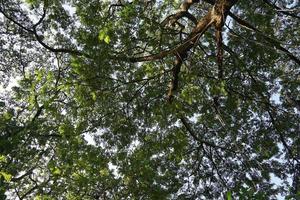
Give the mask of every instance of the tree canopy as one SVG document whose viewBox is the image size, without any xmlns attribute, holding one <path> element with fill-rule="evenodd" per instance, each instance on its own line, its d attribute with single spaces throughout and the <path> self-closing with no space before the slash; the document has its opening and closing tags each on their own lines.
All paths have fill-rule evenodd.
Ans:
<svg viewBox="0 0 300 200">
<path fill-rule="evenodd" d="M 300 13 L 299 0 L 187 0 L 183 1 L 139 0 L 106 1 L 96 0 L 0 0 L 0 199 L 200 199 L 276 199 L 281 196 L 287 199 L 300 199 Z"/>
</svg>

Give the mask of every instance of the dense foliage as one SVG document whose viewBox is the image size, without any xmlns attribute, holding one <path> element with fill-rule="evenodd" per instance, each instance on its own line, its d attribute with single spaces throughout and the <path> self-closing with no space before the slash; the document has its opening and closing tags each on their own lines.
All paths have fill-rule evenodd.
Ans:
<svg viewBox="0 0 300 200">
<path fill-rule="evenodd" d="M 300 14 L 299 0 L 226 0 L 146 1 L 56 0 L 0 0 L 0 191 L 0 199 L 205 199 L 276 199 L 280 196 L 289 199 L 300 199 Z"/>
</svg>

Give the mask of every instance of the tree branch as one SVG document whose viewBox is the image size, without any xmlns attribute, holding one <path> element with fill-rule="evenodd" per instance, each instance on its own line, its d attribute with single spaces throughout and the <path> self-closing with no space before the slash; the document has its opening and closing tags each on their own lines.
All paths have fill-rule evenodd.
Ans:
<svg viewBox="0 0 300 200">
<path fill-rule="evenodd" d="M 285 139 L 283 134 L 281 132 L 278 124 L 277 123 L 277 122 L 272 113 L 269 109 L 268 111 L 267 111 L 272 123 L 276 131 L 278 132 L 280 140 L 283 145 L 288 153 L 290 157 L 296 161 L 298 162 L 296 163 L 300 163 L 300 159 L 299 161 L 298 159 L 294 154 L 292 150 L 287 143 Z"/>
<path fill-rule="evenodd" d="M 195 3 L 199 3 L 199 0 L 186 0 L 181 4 L 180 9 L 178 13 L 168 16 L 161 24 L 164 26 L 168 24 L 173 25 L 181 18 L 183 17 L 187 17 L 189 19 L 195 24 L 197 24 L 197 20 L 192 14 L 188 12 L 189 8 Z"/>
<path fill-rule="evenodd" d="M 241 25 L 241 26 L 253 31 L 265 38 L 265 40 L 269 42 L 271 44 L 277 49 L 283 52 L 290 58 L 298 64 L 300 65 L 300 60 L 295 56 L 287 49 L 282 46 L 281 46 L 280 42 L 275 39 L 272 38 L 264 34 L 263 32 L 256 28 L 252 25 L 246 21 L 242 19 L 230 12 L 229 11 L 229 16 L 233 18 L 237 23 Z"/>
<path fill-rule="evenodd" d="M 270 7 L 274 9 L 278 12 L 284 14 L 295 18 L 300 19 L 300 16 L 297 15 L 293 13 L 287 11 L 275 5 L 275 3 L 272 3 L 268 0 L 263 0 L 263 2 L 270 6 Z"/>
<path fill-rule="evenodd" d="M 187 119 L 186 119 L 182 116 L 179 118 L 182 123 L 187 130 L 193 138 L 195 140 L 202 144 L 204 144 L 211 147 L 216 148 L 218 148 L 224 150 L 228 150 L 227 148 L 220 146 L 217 145 L 213 143 L 200 139 L 194 131 L 190 125 L 187 121 Z"/>
<path fill-rule="evenodd" d="M 173 70 L 173 80 L 171 81 L 170 88 L 168 94 L 168 101 L 171 102 L 173 93 L 178 87 L 178 80 L 181 66 L 183 62 L 187 57 L 188 51 L 196 44 L 199 39 L 206 31 L 210 26 L 214 24 L 216 28 L 219 32 L 218 39 L 219 39 L 218 44 L 218 59 L 220 75 L 218 76 L 222 77 L 222 51 L 220 48 L 220 41 L 222 44 L 222 38 L 220 35 L 220 33 L 224 24 L 226 16 L 229 12 L 230 8 L 238 1 L 236 0 L 218 0 L 213 7 L 197 24 L 195 28 L 191 32 L 185 41 L 180 45 L 170 50 L 160 52 L 160 53 L 152 55 L 135 58 L 128 59 L 133 62 L 151 61 L 161 59 L 171 54 L 175 55 L 175 62 Z M 186 1 L 182 6 L 182 10 L 188 10 L 190 6 L 194 3 L 199 1 L 194 1 Z"/>
<path fill-rule="evenodd" d="M 87 54 L 76 50 L 74 50 L 63 48 L 54 48 L 50 46 L 43 42 L 40 35 L 39 36 L 36 30 L 36 27 L 41 23 L 44 18 L 46 13 L 44 11 L 43 15 L 38 22 L 34 25 L 33 24 L 33 29 L 31 29 L 22 25 L 21 23 L 14 19 L 6 13 L 5 13 L 3 9 L 0 9 L 0 14 L 1 12 L 4 16 L 6 18 L 22 29 L 33 35 L 36 39 L 38 43 L 40 43 L 43 47 L 52 52 L 57 53 L 68 53 L 74 55 L 80 56 L 84 56 L 89 58 L 91 57 Z"/>
</svg>

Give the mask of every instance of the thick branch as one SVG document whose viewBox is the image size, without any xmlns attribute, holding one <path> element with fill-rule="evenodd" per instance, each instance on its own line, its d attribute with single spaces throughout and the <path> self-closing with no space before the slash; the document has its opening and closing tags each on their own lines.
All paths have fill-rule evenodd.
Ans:
<svg viewBox="0 0 300 200">
<path fill-rule="evenodd" d="M 229 1 L 223 0 L 217 0 L 214 6 L 213 13 L 215 23 L 214 21 L 214 23 L 216 31 L 217 52 L 218 75 L 218 78 L 221 79 L 223 78 L 223 57 L 222 40 L 223 42 L 222 35 L 222 29 L 225 23 L 227 15 L 228 15 L 230 8 L 238 1 L 234 0 Z"/>
<path fill-rule="evenodd" d="M 220 44 L 222 43 L 221 31 L 225 21 L 225 19 L 230 9 L 238 0 L 218 0 L 214 6 L 197 24 L 185 41 L 180 45 L 170 50 L 161 52 L 157 54 L 135 58 L 130 59 L 130 61 L 135 62 L 149 61 L 154 60 L 161 59 L 171 54 L 176 55 L 175 64 L 173 70 L 173 79 L 171 82 L 168 97 L 169 102 L 172 100 L 173 92 L 177 89 L 178 85 L 178 81 L 180 69 L 184 59 L 186 59 L 188 51 L 190 50 L 209 27 L 214 24 L 219 34 L 217 38 L 219 39 L 218 44 L 218 49 L 219 47 L 218 54 L 219 72 L 219 77 L 222 78 L 222 52 Z M 194 1 L 186 1 L 186 4 L 183 4 L 183 10 L 187 10 L 191 5 Z"/>
<path fill-rule="evenodd" d="M 217 55 L 218 71 L 218 78 L 221 79 L 223 78 L 223 55 L 222 40 L 223 42 L 222 37 L 222 32 L 221 30 L 217 30 L 216 32 L 217 46 Z"/>
<path fill-rule="evenodd" d="M 169 90 L 167 98 L 168 102 L 171 103 L 173 96 L 173 92 L 177 90 L 178 86 L 179 79 L 179 75 L 182 63 L 183 63 L 183 59 L 185 59 L 186 55 L 187 54 L 183 55 L 178 54 L 177 56 L 176 54 L 176 58 L 174 66 L 172 70 L 173 72 L 173 79 L 170 84 L 169 89 Z"/>
<path fill-rule="evenodd" d="M 183 17 L 187 17 L 189 19 L 194 23 L 197 24 L 197 20 L 192 14 L 188 12 L 189 8 L 195 3 L 199 3 L 199 0 L 185 0 L 180 7 L 180 11 L 175 14 L 168 16 L 161 24 L 164 26 L 168 24 L 173 25 L 180 19 Z"/>
<path fill-rule="evenodd" d="M 255 32 L 260 34 L 262 36 L 268 41 L 276 47 L 274 48 L 276 48 L 281 51 L 288 55 L 288 56 L 298 64 L 300 65 L 300 60 L 295 56 L 288 50 L 280 45 L 280 44 L 277 40 L 270 37 L 264 34 L 263 33 L 263 32 L 259 30 L 246 21 L 240 18 L 229 11 L 228 15 L 238 22 L 240 25 L 245 27 Z M 263 0 L 264 2 L 273 7 L 279 12 L 283 13 L 284 14 L 289 15 L 293 17 L 300 18 L 300 17 L 289 12 L 285 11 L 273 4 L 272 4 L 267 0 Z M 213 5 L 215 2 L 215 0 L 203 0 L 206 2 Z"/>
<path fill-rule="evenodd" d="M 159 53 L 152 55 L 145 56 L 133 58 L 129 58 L 128 60 L 132 62 L 140 62 L 158 60 L 166 57 L 169 55 L 175 55 L 182 54 L 187 51 L 191 49 L 198 40 L 208 28 L 212 25 L 213 21 L 211 13 L 211 11 L 210 10 L 206 16 L 205 16 L 198 22 L 196 26 L 191 32 L 187 39 L 180 45 L 169 50 L 163 51 Z"/>
</svg>

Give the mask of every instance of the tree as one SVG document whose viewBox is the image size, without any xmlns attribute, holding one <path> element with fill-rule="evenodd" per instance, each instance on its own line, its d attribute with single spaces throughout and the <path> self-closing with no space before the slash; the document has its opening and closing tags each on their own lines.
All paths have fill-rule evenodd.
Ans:
<svg viewBox="0 0 300 200">
<path fill-rule="evenodd" d="M 10 199 L 223 199 L 275 199 L 280 195 L 290 199 L 298 199 L 300 192 L 300 151 L 299 78 L 300 72 L 299 45 L 299 1 L 285 0 L 280 1 L 264 0 L 249 1 L 243 0 L 125 1 L 71 0 L 1 0 L 0 8 L 1 58 L 0 72 L 2 85 L 0 108 L 0 197 Z"/>
</svg>

